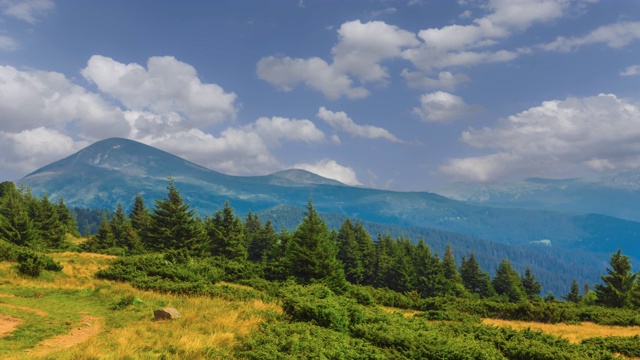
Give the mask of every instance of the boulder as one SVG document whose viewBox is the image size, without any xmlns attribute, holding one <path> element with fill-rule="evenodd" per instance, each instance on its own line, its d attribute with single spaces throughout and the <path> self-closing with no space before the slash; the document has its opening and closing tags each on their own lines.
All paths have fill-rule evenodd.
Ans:
<svg viewBox="0 0 640 360">
<path fill-rule="evenodd" d="M 158 321 L 175 319 L 180 317 L 181 316 L 179 312 L 174 308 L 166 307 L 168 308 L 164 308 L 160 309 L 154 311 L 155 320 Z"/>
</svg>

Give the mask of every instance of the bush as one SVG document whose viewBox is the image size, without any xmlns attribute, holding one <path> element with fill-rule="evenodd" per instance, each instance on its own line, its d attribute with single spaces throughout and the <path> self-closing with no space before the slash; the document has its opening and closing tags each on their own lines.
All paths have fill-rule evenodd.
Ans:
<svg viewBox="0 0 640 360">
<path fill-rule="evenodd" d="M 62 265 L 56 262 L 50 257 L 46 255 L 27 250 L 21 250 L 17 256 L 18 266 L 18 271 L 22 274 L 33 277 L 38 277 L 43 270 L 56 271 L 60 271 L 63 269 Z"/>
</svg>

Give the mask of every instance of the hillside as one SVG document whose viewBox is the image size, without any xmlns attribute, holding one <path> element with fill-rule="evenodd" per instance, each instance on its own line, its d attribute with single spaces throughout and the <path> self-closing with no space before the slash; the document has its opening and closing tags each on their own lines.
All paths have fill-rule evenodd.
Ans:
<svg viewBox="0 0 640 360">
<path fill-rule="evenodd" d="M 128 206 L 136 194 L 141 193 L 147 203 L 151 204 L 165 194 L 168 176 L 174 178 L 187 202 L 202 215 L 210 214 L 228 200 L 240 214 L 269 210 L 276 214 L 284 205 L 302 208 L 311 197 L 316 208 L 325 213 L 342 215 L 382 224 L 440 229 L 508 244 L 520 245 L 547 239 L 554 247 L 587 249 L 597 251 L 611 252 L 620 247 L 627 249 L 632 256 L 640 257 L 640 250 L 635 244 L 640 232 L 640 223 L 604 216 L 562 213 L 544 210 L 511 209 L 472 205 L 427 192 L 395 192 L 347 186 L 301 170 L 290 170 L 264 176 L 231 176 L 210 170 L 160 150 L 129 140 L 113 138 L 98 142 L 66 158 L 48 165 L 24 177 L 18 183 L 30 187 L 36 196 L 47 192 L 53 200 L 63 197 L 70 206 L 114 209 L 118 202 Z"/>
</svg>

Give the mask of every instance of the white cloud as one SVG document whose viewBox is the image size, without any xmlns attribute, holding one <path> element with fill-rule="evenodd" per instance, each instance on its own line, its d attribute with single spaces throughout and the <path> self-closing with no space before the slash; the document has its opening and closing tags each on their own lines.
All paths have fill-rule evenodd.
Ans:
<svg viewBox="0 0 640 360">
<path fill-rule="evenodd" d="M 304 119 L 302 120 L 291 119 L 280 117 L 270 117 L 272 118 L 261 117 L 252 124 L 245 127 L 244 129 L 257 134 L 266 141 L 272 144 L 278 145 L 281 140 L 286 140 L 308 142 L 317 142 L 325 140 L 325 136 L 323 132 L 318 129 L 312 121 Z"/>
<path fill-rule="evenodd" d="M 371 12 L 371 18 L 378 18 L 387 15 L 393 14 L 397 12 L 397 9 L 393 7 L 389 7 L 381 10 L 376 10 Z"/>
<path fill-rule="evenodd" d="M 362 185 L 358 179 L 355 172 L 352 168 L 340 165 L 334 160 L 328 159 L 324 159 L 312 164 L 297 164 L 292 167 L 295 168 L 306 170 L 327 178 L 336 180 L 348 185 Z"/>
<path fill-rule="evenodd" d="M 564 100 L 545 101 L 540 105 L 509 117 L 498 125 L 477 130 L 471 129 L 462 133 L 462 141 L 474 147 L 493 152 L 483 156 L 452 159 L 441 168 L 442 172 L 457 179 L 492 181 L 506 178 L 539 176 L 548 177 L 567 177 L 578 172 L 633 168 L 640 168 L 640 107 L 610 94 L 601 94 L 596 96 L 581 98 L 568 98 Z"/>
<path fill-rule="evenodd" d="M 105 56 L 95 55 L 90 58 L 86 68 L 82 69 L 82 75 L 88 80 L 94 82 L 100 91 L 114 97 L 130 110 L 149 111 L 160 113 L 175 112 L 184 115 L 185 127 L 196 127 L 216 124 L 228 119 L 235 118 L 237 110 L 235 102 L 237 96 L 233 93 L 227 93 L 220 85 L 201 83 L 196 71 L 191 65 L 177 60 L 173 56 L 155 57 L 148 58 L 147 69 L 137 63 L 123 64 Z"/>
<path fill-rule="evenodd" d="M 19 47 L 18 46 L 16 42 L 12 37 L 3 35 L 0 35 L 0 50 L 7 51 L 11 51 L 15 50 Z"/>
<path fill-rule="evenodd" d="M 304 59 L 285 57 L 281 58 L 271 56 L 260 59 L 257 64 L 257 74 L 259 78 L 266 81 L 275 86 L 282 91 L 290 91 L 301 82 L 313 89 L 320 91 L 328 98 L 334 100 L 344 96 L 350 99 L 359 99 L 369 96 L 369 91 L 362 87 L 353 87 L 353 81 L 346 75 L 341 73 L 321 59 L 316 57 Z"/>
<path fill-rule="evenodd" d="M 448 122 L 469 116 L 479 111 L 478 106 L 470 105 L 466 104 L 461 97 L 442 91 L 438 91 L 430 93 L 424 94 L 420 97 L 420 107 L 415 107 L 412 112 L 423 120 L 430 122 Z"/>
<path fill-rule="evenodd" d="M 625 21 L 599 27 L 583 37 L 558 37 L 555 41 L 545 44 L 535 46 L 534 49 L 549 51 L 554 51 L 567 52 L 575 50 L 582 46 L 594 44 L 604 44 L 609 47 L 614 48 L 621 48 L 631 43 L 640 39 L 640 22 L 633 22 Z"/>
<path fill-rule="evenodd" d="M 620 76 L 631 76 L 640 75 L 640 64 L 635 64 L 637 65 L 631 65 L 627 67 L 622 71 L 620 72 Z"/>
<path fill-rule="evenodd" d="M 469 77 L 464 74 L 456 74 L 446 71 L 440 72 L 437 79 L 430 77 L 423 72 L 417 71 L 413 72 L 403 68 L 401 75 L 406 81 L 408 86 L 414 88 L 433 88 L 449 90 L 455 89 L 458 85 L 470 81 Z"/>
<path fill-rule="evenodd" d="M 37 23 L 37 17 L 50 11 L 56 6 L 52 0 L 1 0 L 0 4 L 3 14 L 14 17 L 32 24 Z"/>
<path fill-rule="evenodd" d="M 332 112 L 324 107 L 320 107 L 317 116 L 335 129 L 341 130 L 353 136 L 371 139 L 383 138 L 393 142 L 402 142 L 402 141 L 385 129 L 370 125 L 358 125 L 344 112 Z"/>
<path fill-rule="evenodd" d="M 368 96 L 369 92 L 365 87 L 354 85 L 353 77 L 357 78 L 361 83 L 374 82 L 386 82 L 389 76 L 388 70 L 381 65 L 382 61 L 400 56 L 401 52 L 404 48 L 417 45 L 418 41 L 412 33 L 380 21 L 374 21 L 363 23 L 359 20 L 344 22 L 338 30 L 339 42 L 332 48 L 333 60 L 331 64 L 318 57 L 312 57 L 307 59 L 271 56 L 260 59 L 257 64 L 257 74 L 259 78 L 268 82 L 283 91 L 290 91 L 300 83 L 321 92 L 329 99 L 337 99 L 344 96 L 350 99 L 359 99 Z"/>
</svg>

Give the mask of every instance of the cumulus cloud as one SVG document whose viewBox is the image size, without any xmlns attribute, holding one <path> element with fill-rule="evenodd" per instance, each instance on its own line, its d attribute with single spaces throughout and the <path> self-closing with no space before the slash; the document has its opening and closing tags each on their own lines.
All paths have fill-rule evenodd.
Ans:
<svg viewBox="0 0 640 360">
<path fill-rule="evenodd" d="M 631 65 L 627 67 L 622 71 L 620 72 L 620 76 L 631 76 L 640 75 L 640 64 L 635 64 L 637 65 Z"/>
<path fill-rule="evenodd" d="M 621 48 L 631 43 L 640 39 L 640 22 L 623 21 L 612 24 L 599 27 L 588 34 L 580 37 L 559 37 L 552 42 L 535 46 L 534 49 L 541 50 L 567 52 L 575 50 L 582 46 L 596 44 L 603 44 L 611 48 Z"/>
<path fill-rule="evenodd" d="M 329 124 L 332 128 L 343 131 L 353 136 L 371 139 L 383 138 L 393 142 L 403 142 L 398 138 L 385 129 L 370 125 L 358 125 L 344 112 L 332 112 L 324 107 L 320 107 L 317 116 L 324 121 Z"/>
<path fill-rule="evenodd" d="M 313 57 L 307 59 L 286 57 L 264 57 L 258 61 L 256 70 L 259 78 L 268 82 L 283 91 L 290 91 L 301 83 L 313 89 L 322 92 L 328 99 L 337 99 L 343 96 L 350 99 L 360 99 L 369 95 L 369 91 L 363 86 L 354 85 L 354 77 L 362 84 L 369 82 L 386 82 L 389 76 L 388 70 L 381 65 L 382 61 L 400 56 L 402 49 L 417 45 L 418 41 L 413 33 L 381 21 L 374 21 L 363 23 L 359 20 L 345 22 L 337 31 L 339 39 L 338 43 L 332 49 L 333 61 L 329 63 L 321 58 Z"/>
<path fill-rule="evenodd" d="M 63 74 L 50 71 L 20 70 L 10 66 L 0 66 L 0 113 L 4 114 L 0 126 L 0 164 L 3 170 L 2 177 L 17 178 L 50 162 L 69 155 L 98 140 L 113 136 L 130 138 L 168 151 L 205 166 L 231 174 L 252 174 L 270 172 L 283 167 L 271 150 L 288 141 L 312 143 L 326 141 L 325 135 L 311 120 L 274 117 L 262 117 L 247 125 L 230 127 L 215 133 L 205 131 L 206 125 L 235 117 L 235 94 L 225 92 L 215 84 L 202 84 L 192 67 L 171 57 L 151 58 L 146 69 L 136 64 L 122 64 L 110 58 L 94 56 L 83 71 L 84 75 L 96 83 L 99 92 L 93 92 L 71 81 Z M 172 93 L 180 86 L 184 86 L 188 93 L 172 99 Z M 204 114 L 206 108 L 217 114 L 212 117 Z M 112 77 L 106 76 L 112 70 Z"/>
<path fill-rule="evenodd" d="M 571 97 L 564 100 L 545 101 L 540 105 L 509 117 L 494 127 L 488 127 L 478 130 L 471 129 L 462 133 L 462 141 L 474 147 L 492 152 L 483 156 L 451 159 L 448 163 L 441 167 L 442 172 L 457 179 L 483 181 L 491 181 L 506 178 L 539 176 L 550 177 L 565 177 L 578 172 L 633 168 L 640 168 L 640 108 L 636 105 L 610 94 L 602 94 L 595 96 L 580 98 Z"/>
<path fill-rule="evenodd" d="M 420 107 L 415 107 L 412 112 L 423 120 L 429 122 L 441 122 L 443 123 L 470 116 L 479 111 L 479 107 L 474 105 L 467 105 L 461 97 L 442 91 L 437 91 L 431 93 L 423 94 L 420 98 Z"/>
<path fill-rule="evenodd" d="M 470 81 L 469 77 L 463 74 L 456 74 L 446 71 L 441 72 L 438 74 L 438 78 L 432 78 L 423 72 L 417 71 L 413 72 L 403 68 L 401 75 L 406 81 L 408 86 L 414 88 L 432 88 L 448 90 L 452 90 L 462 83 Z"/>
<path fill-rule="evenodd" d="M 328 159 L 324 159 L 312 164 L 297 164 L 292 167 L 309 171 L 324 177 L 336 180 L 348 185 L 362 185 L 358 179 L 355 172 L 352 168 L 340 165 L 334 160 Z"/>
<path fill-rule="evenodd" d="M 11 16 L 27 22 L 33 24 L 37 22 L 37 17 L 42 15 L 52 10 L 56 6 L 52 0 L 0 0 L 0 6 L 4 15 Z"/>
<path fill-rule="evenodd" d="M 107 57 L 99 55 L 93 55 L 86 66 L 81 72 L 86 79 L 95 83 L 100 91 L 113 97 L 129 109 L 140 111 L 150 111 L 158 113 L 174 112 L 184 115 L 185 127 L 196 127 L 216 124 L 235 117 L 237 112 L 236 99 L 236 94 L 226 92 L 219 85 L 202 83 L 198 77 L 196 70 L 189 64 L 179 61 L 172 56 L 154 57 L 149 58 L 146 69 L 137 63 L 124 64 Z"/>
</svg>

